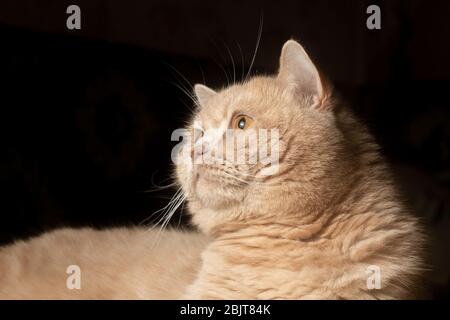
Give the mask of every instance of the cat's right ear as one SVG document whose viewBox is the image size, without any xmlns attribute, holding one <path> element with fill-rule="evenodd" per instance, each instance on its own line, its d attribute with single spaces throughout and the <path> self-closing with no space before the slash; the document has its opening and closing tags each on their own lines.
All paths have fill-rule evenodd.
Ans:
<svg viewBox="0 0 450 320">
<path fill-rule="evenodd" d="M 194 91 L 196 95 L 198 103 L 200 107 L 206 105 L 208 102 L 216 93 L 215 91 L 204 85 L 200 84 L 196 84 L 194 87 Z"/>
</svg>

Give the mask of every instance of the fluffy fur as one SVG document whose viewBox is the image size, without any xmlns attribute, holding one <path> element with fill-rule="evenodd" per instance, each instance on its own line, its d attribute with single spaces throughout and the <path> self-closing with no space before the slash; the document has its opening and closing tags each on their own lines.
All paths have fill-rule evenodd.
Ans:
<svg viewBox="0 0 450 320">
<path fill-rule="evenodd" d="M 278 173 L 267 176 L 261 174 L 265 167 L 261 164 L 240 164 L 206 165 L 179 162 L 176 168 L 177 179 L 187 199 L 192 221 L 202 233 L 165 231 L 157 247 L 153 247 L 155 233 L 140 229 L 84 230 L 62 230 L 45 234 L 38 238 L 0 249 L 0 298 L 177 298 L 200 299 L 401 299 L 421 297 L 421 278 L 424 268 L 422 249 L 425 241 L 418 222 L 402 205 L 388 170 L 371 135 L 335 97 L 330 87 L 326 85 L 302 47 L 294 41 L 287 41 L 282 50 L 279 73 L 272 77 L 257 77 L 216 92 L 204 86 L 195 86 L 199 106 L 188 127 L 200 126 L 204 130 L 211 128 L 228 128 L 233 115 L 237 112 L 250 116 L 254 128 L 277 128 L 280 133 L 280 160 Z M 82 290 L 67 290 L 66 285 L 66 267 L 74 264 L 79 265 L 82 273 Z M 368 268 L 378 266 L 381 272 L 381 289 L 368 289 Z"/>
<path fill-rule="evenodd" d="M 260 176 L 261 165 L 178 165 L 178 179 L 187 194 L 194 224 L 214 239 L 202 254 L 203 263 L 198 276 L 186 293 L 186 298 L 265 299 L 401 299 L 416 297 L 421 294 L 420 276 L 423 272 L 422 250 L 424 239 L 418 223 L 402 205 L 390 175 L 373 139 L 364 126 L 354 119 L 346 108 L 334 98 L 331 88 L 324 83 L 312 62 L 299 44 L 289 40 L 283 47 L 278 75 L 274 77 L 256 77 L 245 83 L 237 84 L 216 93 L 196 87 L 197 95 L 202 95 L 198 111 L 191 121 L 205 128 L 226 126 L 235 111 L 254 117 L 254 128 L 277 128 L 280 132 L 280 166 L 277 174 L 270 176 Z M 381 288 L 369 290 L 367 284 L 368 268 L 374 265 L 381 269 Z"/>
<path fill-rule="evenodd" d="M 159 237 L 157 232 L 140 228 L 121 228 L 105 230 L 86 229 L 63 229 L 50 232 L 29 241 L 19 241 L 12 245 L 0 249 L 0 299 L 175 299 L 179 298 L 186 286 L 194 281 L 200 264 L 200 254 L 209 239 L 202 234 L 168 230 Z M 81 276 L 81 288 L 69 290 L 65 284 L 70 275 L 65 272 L 70 265 L 80 266 Z"/>
</svg>

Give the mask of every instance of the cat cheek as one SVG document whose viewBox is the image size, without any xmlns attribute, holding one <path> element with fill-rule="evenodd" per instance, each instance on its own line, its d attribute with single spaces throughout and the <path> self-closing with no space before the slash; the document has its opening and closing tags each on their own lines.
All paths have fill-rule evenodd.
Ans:
<svg viewBox="0 0 450 320">
<path fill-rule="evenodd" d="M 185 192 L 189 192 L 192 187 L 193 179 L 193 164 L 191 159 L 189 155 L 188 156 L 184 151 L 180 152 L 179 157 L 176 164 L 176 173 L 177 179 L 180 185 L 181 185 Z"/>
</svg>

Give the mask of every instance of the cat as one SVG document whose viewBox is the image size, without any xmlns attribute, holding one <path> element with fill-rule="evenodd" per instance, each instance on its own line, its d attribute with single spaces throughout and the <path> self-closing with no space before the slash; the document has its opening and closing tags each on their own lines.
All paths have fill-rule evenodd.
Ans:
<svg viewBox="0 0 450 320">
<path fill-rule="evenodd" d="M 230 128 L 243 131 L 264 128 L 276 128 L 280 132 L 278 173 L 270 175 L 262 174 L 266 167 L 260 163 L 250 165 L 218 164 L 196 164 L 187 160 L 207 151 L 179 153 L 183 159 L 177 167 L 177 177 L 187 197 L 193 223 L 203 232 L 213 239 L 202 253 L 202 265 L 196 279 L 188 288 L 184 297 L 198 299 L 403 299 L 423 297 L 424 254 L 425 236 L 420 224 L 404 207 L 377 145 L 367 130 L 336 97 L 331 86 L 326 83 L 301 45 L 290 39 L 282 48 L 278 75 L 272 77 L 260 76 L 217 92 L 202 85 L 194 86 L 200 107 L 191 122 L 191 129 Z M 379 285 L 371 282 L 377 271 Z"/>
<path fill-rule="evenodd" d="M 76 229 L 61 229 L 46 233 L 36 238 L 26 241 L 19 241 L 11 245 L 0 248 L 0 299 L 178 299 L 186 286 L 194 281 L 200 265 L 200 254 L 208 242 L 208 237 L 199 233 L 176 230 L 167 230 L 160 235 L 156 229 L 134 228 L 117 228 L 98 230 L 88 228 Z M 79 274 L 79 287 L 74 287 L 77 280 L 71 281 Z M 71 266 L 79 267 L 75 274 Z"/>
<path fill-rule="evenodd" d="M 326 83 L 301 45 L 290 39 L 282 48 L 279 71 L 275 76 L 258 76 L 232 85 L 217 92 L 203 85 L 194 85 L 197 108 L 186 129 L 193 134 L 180 147 L 176 154 L 175 177 L 185 197 L 192 221 L 199 231 L 187 232 L 168 230 L 162 233 L 157 246 L 152 245 L 158 235 L 155 231 L 136 228 L 98 231 L 65 229 L 45 234 L 37 238 L 0 248 L 0 298 L 151 299 L 404 299 L 423 297 L 424 253 L 426 238 L 419 221 L 410 214 L 402 203 L 384 160 L 379 154 L 378 147 L 368 130 L 353 117 L 347 107 L 337 99 L 332 87 Z M 224 162 L 208 163 L 197 162 L 215 150 L 214 145 L 223 144 L 225 130 L 246 136 L 258 129 L 275 129 L 279 136 L 269 149 L 278 156 L 275 169 L 267 171 L 275 163 L 234 163 L 226 157 Z M 81 289 L 66 289 L 66 267 L 77 264 L 81 271 Z M 233 145 L 233 152 L 243 151 L 248 157 L 253 151 L 247 142 L 238 149 Z"/>
</svg>

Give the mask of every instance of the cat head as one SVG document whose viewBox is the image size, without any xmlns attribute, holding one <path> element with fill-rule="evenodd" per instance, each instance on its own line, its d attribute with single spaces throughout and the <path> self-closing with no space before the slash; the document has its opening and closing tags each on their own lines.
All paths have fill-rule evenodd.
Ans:
<svg viewBox="0 0 450 320">
<path fill-rule="evenodd" d="M 289 39 L 281 50 L 279 73 L 272 77 L 257 76 L 247 81 L 216 91 L 203 85 L 196 85 L 197 108 L 186 129 L 191 135 L 179 152 L 176 168 L 177 179 L 188 199 L 188 206 L 193 217 L 193 222 L 206 232 L 219 228 L 228 223 L 245 223 L 296 214 L 315 203 L 325 201 L 328 192 L 324 186 L 330 178 L 334 176 L 342 137 L 335 121 L 330 89 L 325 84 L 314 64 L 299 43 Z M 218 158 L 222 161 L 201 161 L 209 156 Z M 239 153 L 244 156 L 244 161 L 237 161 Z M 260 158 L 262 146 L 267 148 Z M 246 142 L 238 146 L 237 140 Z"/>
</svg>

